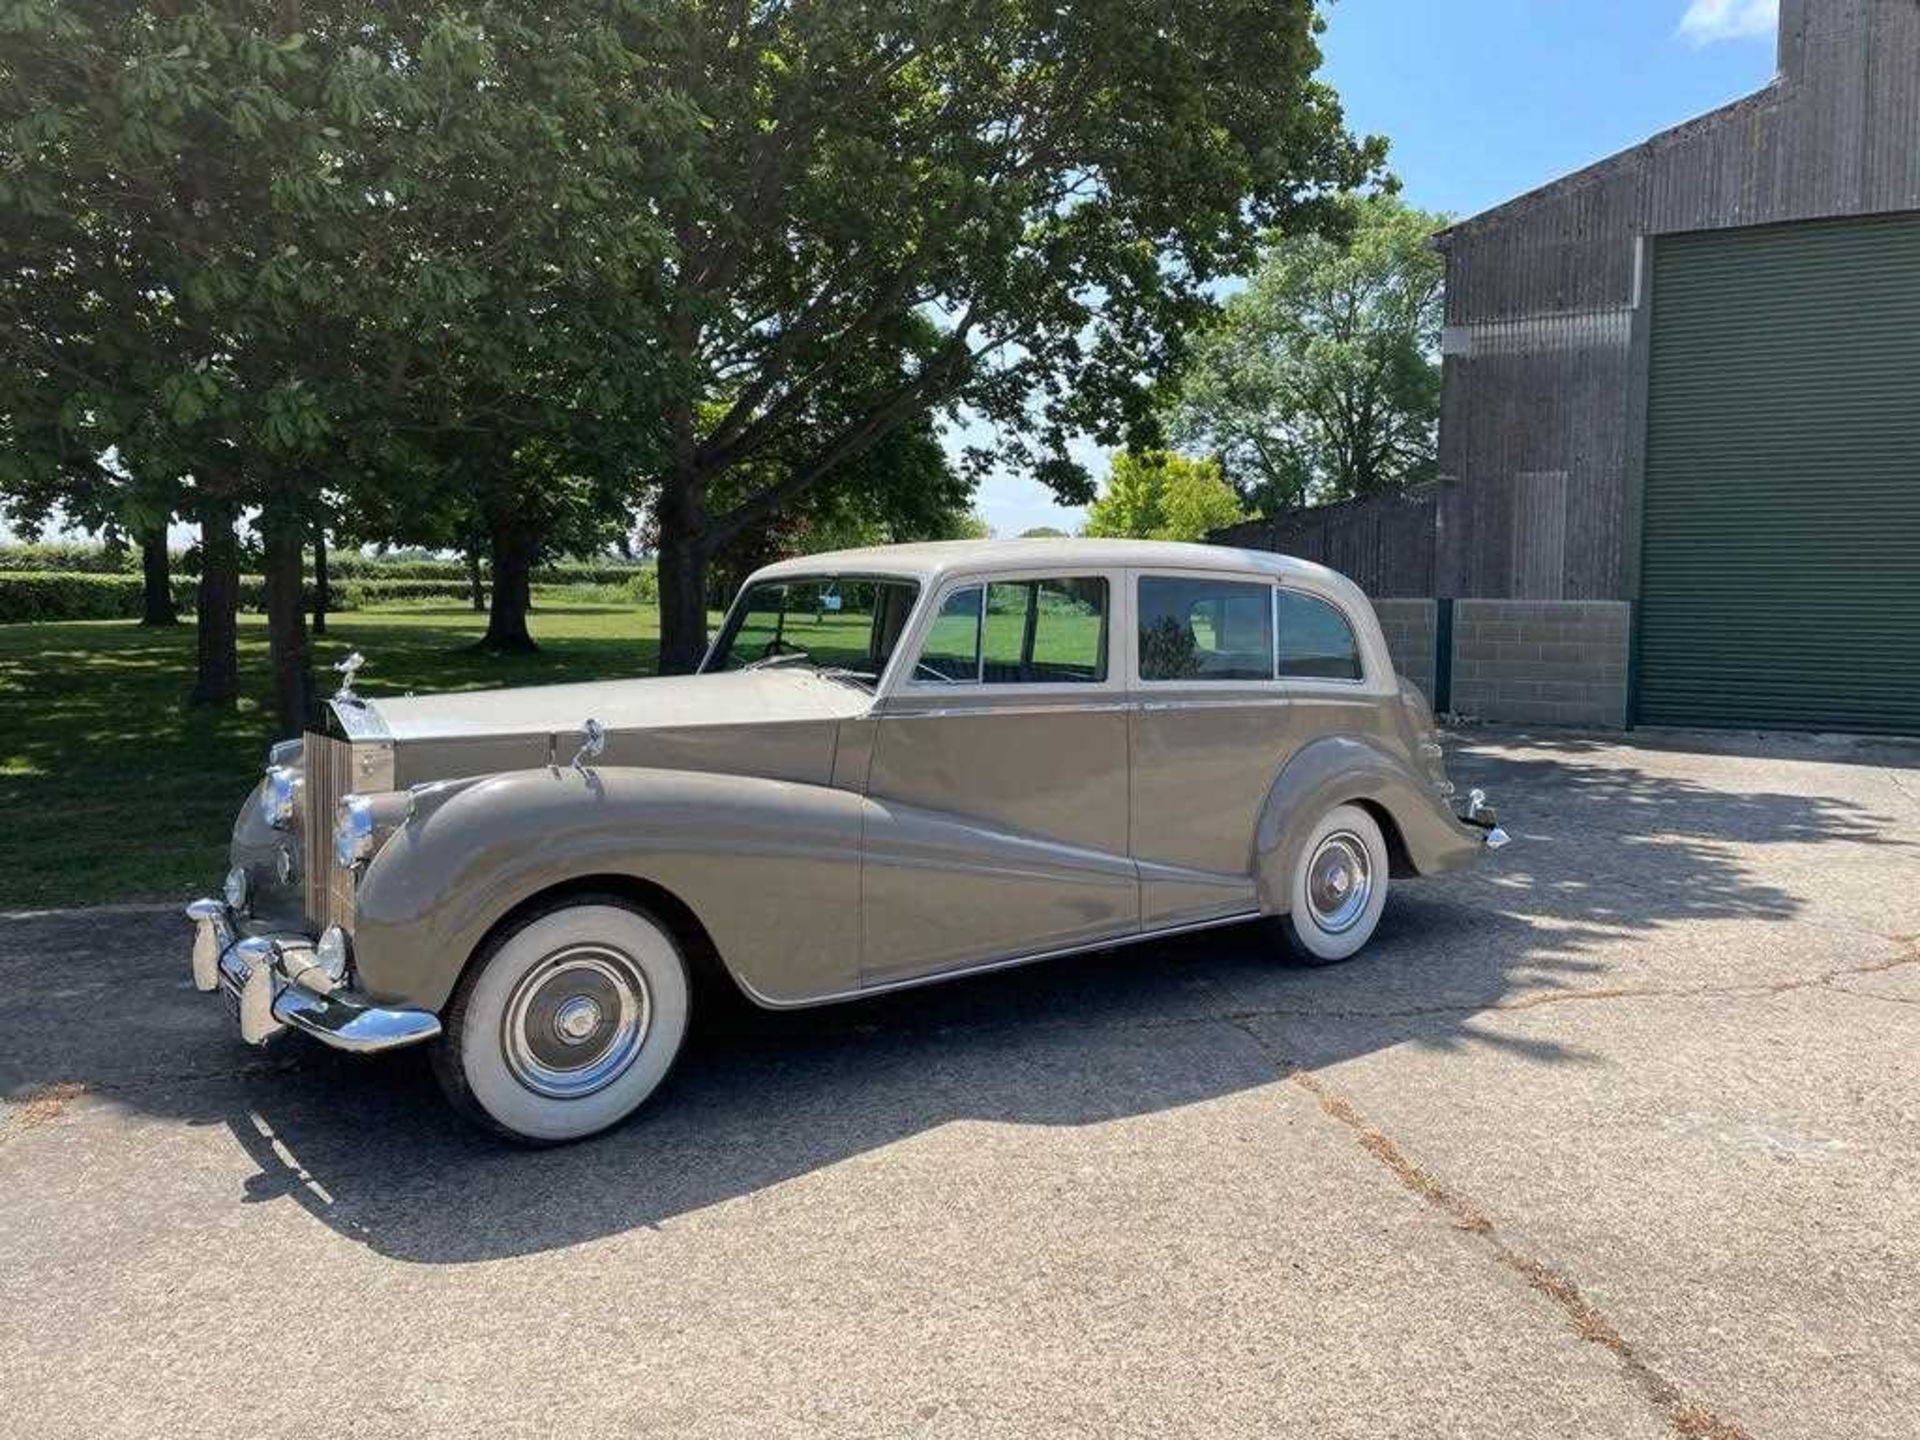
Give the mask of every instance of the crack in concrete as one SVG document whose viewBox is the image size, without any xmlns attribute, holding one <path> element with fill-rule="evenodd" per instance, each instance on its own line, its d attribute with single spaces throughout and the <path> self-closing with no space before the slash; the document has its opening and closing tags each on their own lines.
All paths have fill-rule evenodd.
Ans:
<svg viewBox="0 0 1920 1440">
<path fill-rule="evenodd" d="M 1889 767 L 1885 772 L 1886 777 L 1892 786 L 1916 811 L 1920 813 L 1920 795 L 1910 788 L 1900 772 Z"/>
<path fill-rule="evenodd" d="M 1823 987 L 1853 997 L 1893 1000 L 1897 1003 L 1915 1003 L 1904 998 L 1851 989 L 1837 983 L 1849 978 L 1880 974 L 1920 963 L 1920 946 L 1913 951 L 1893 958 L 1828 971 L 1814 977 L 1749 984 L 1686 986 L 1600 986 L 1520 996 L 1514 999 L 1381 1009 L 1333 1009 L 1313 1007 L 1266 1007 L 1229 1011 L 1212 1018 L 1228 1023 L 1267 1018 L 1342 1020 L 1417 1019 L 1437 1016 L 1516 1012 L 1554 1005 L 1659 998 L 1766 997 Z M 1902 943 L 1911 937 L 1888 937 Z"/>
<path fill-rule="evenodd" d="M 1478 1238 L 1497 1262 L 1555 1305 L 1581 1340 L 1601 1346 L 1610 1353 L 1645 1399 L 1666 1418 L 1678 1440 L 1747 1440 L 1746 1432 L 1702 1403 L 1686 1396 L 1675 1383 L 1655 1369 L 1570 1277 L 1503 1238 L 1491 1216 L 1414 1159 L 1319 1076 L 1281 1056 L 1251 1026 L 1237 1025 L 1284 1079 L 1312 1096 L 1323 1113 L 1352 1132 L 1360 1146 L 1393 1175 L 1401 1186 L 1445 1215 L 1455 1227 Z"/>
</svg>

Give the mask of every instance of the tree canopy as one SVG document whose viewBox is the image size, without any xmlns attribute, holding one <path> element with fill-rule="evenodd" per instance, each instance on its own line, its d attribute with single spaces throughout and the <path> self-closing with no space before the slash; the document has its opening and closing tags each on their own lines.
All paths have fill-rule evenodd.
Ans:
<svg viewBox="0 0 1920 1440">
<path fill-rule="evenodd" d="M 1180 444 L 1221 455 L 1227 475 L 1249 505 L 1265 514 L 1423 481 L 1433 475 L 1439 402 L 1442 260 L 1429 243 L 1444 218 L 1412 209 L 1390 194 L 1339 201 L 1349 220 L 1345 233 L 1280 236 L 1269 241 L 1247 286 L 1227 302 L 1220 320 L 1195 340 L 1192 357 L 1178 383 L 1170 428 Z"/>
<path fill-rule="evenodd" d="M 1218 461 L 1159 450 L 1141 452 L 1124 451 L 1114 455 L 1106 486 L 1090 507 L 1084 533 L 1089 536 L 1192 541 L 1204 540 L 1208 533 L 1245 518 L 1238 497 L 1222 477 Z"/>
<path fill-rule="evenodd" d="M 1334 93 L 1315 78 L 1319 21 L 1311 0 L 1262 0 L 1165 7 L 1110 0 L 1065 6 L 1021 0 L 897 0 L 858 4 L 677 6 L 649 53 L 659 82 L 682 96 L 699 123 L 678 136 L 679 181 L 657 200 L 673 239 L 662 273 L 662 322 L 672 397 L 660 414 L 666 463 L 658 477 L 665 664 L 691 665 L 705 641 L 699 600 L 706 557 L 785 508 L 853 456 L 929 409 L 968 407 L 996 436 L 968 456 L 977 468 L 997 460 L 1038 475 L 1072 503 L 1090 499 L 1092 481 L 1066 455 L 1069 435 L 1082 431 L 1111 442 L 1154 431 L 1154 383 L 1182 359 L 1182 335 L 1212 308 L 1210 283 L 1249 264 L 1261 233 L 1298 234 L 1341 223 L 1336 196 L 1377 176 L 1385 146 L 1348 135 Z M 772 450 L 794 457 L 758 485 L 721 487 L 720 478 Z"/>
<path fill-rule="evenodd" d="M 1025 0 L 465 0 L 402 8 L 363 0 L 24 0 L 0 9 L 0 489 L 19 513 L 68 512 L 147 526 L 179 513 L 203 525 L 202 690 L 231 695 L 233 532 L 238 514 L 259 516 L 283 716 L 294 725 L 305 697 L 299 546 L 324 526 L 353 539 L 487 548 L 496 568 L 494 640 L 523 643 L 525 575 L 542 550 L 645 513 L 659 546 L 664 667 L 688 668 L 704 649 L 708 562 L 787 532 L 959 523 L 966 487 L 992 463 L 1034 473 L 1072 504 L 1090 500 L 1093 480 L 1067 457 L 1068 438 L 1154 444 L 1162 392 L 1223 278 L 1245 270 L 1261 243 L 1343 231 L 1353 220 L 1341 197 L 1380 178 L 1385 143 L 1348 134 L 1335 93 L 1315 77 L 1321 21 L 1311 0 L 1224 0 L 1181 6 Z M 934 425 L 963 409 L 979 423 L 960 471 L 928 462 Z"/>
</svg>

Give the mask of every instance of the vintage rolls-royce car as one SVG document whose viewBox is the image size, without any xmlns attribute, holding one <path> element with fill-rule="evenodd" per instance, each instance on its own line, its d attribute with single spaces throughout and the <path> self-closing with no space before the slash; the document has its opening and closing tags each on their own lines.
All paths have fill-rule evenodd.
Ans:
<svg viewBox="0 0 1920 1440">
<path fill-rule="evenodd" d="M 753 1002 L 773 1008 L 813 1005 L 1078 951 L 1267 917 L 1310 964 L 1351 957 L 1375 930 L 1392 878 L 1455 868 L 1506 840 L 1479 792 L 1455 803 L 1427 701 L 1396 675 L 1369 601 L 1340 574 L 1286 556 L 1171 543 L 1025 540 L 921 544 L 818 555 L 765 567 L 745 584 L 696 675 L 407 698 L 361 698 L 349 670 L 319 729 L 278 745 L 236 823 L 223 895 L 194 902 L 193 979 L 228 998 L 245 1041 L 261 1045 L 292 1029 L 351 1052 L 427 1043 L 455 1106 L 508 1136 L 549 1143 L 598 1132 L 634 1111 L 667 1075 L 687 1031 L 695 966 L 713 965 Z"/>
</svg>

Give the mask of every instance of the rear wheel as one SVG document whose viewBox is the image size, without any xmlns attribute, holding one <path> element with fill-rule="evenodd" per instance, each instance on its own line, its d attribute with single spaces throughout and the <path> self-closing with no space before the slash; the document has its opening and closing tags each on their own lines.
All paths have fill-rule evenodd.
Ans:
<svg viewBox="0 0 1920 1440">
<path fill-rule="evenodd" d="M 1338 963 L 1362 949 L 1375 930 L 1387 897 L 1389 857 L 1379 825 L 1363 807 L 1343 804 L 1329 811 L 1315 826 L 1302 845 L 1291 877 L 1288 928 L 1296 955 L 1306 965 Z"/>
<path fill-rule="evenodd" d="M 488 943 L 463 979 L 443 1018 L 444 1033 L 435 1051 L 435 1072 L 454 1106 L 484 1125 L 519 1141 L 556 1143 L 585 1137 L 614 1125 L 636 1110 L 666 1077 L 684 1040 L 691 1006 L 687 966 L 671 934 L 649 914 L 616 898 L 586 897 L 530 917 Z"/>
</svg>

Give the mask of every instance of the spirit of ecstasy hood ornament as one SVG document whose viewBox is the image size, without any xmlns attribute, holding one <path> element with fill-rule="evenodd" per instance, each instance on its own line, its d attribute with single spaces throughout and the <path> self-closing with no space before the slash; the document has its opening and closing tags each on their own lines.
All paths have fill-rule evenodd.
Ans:
<svg viewBox="0 0 1920 1440">
<path fill-rule="evenodd" d="M 364 656 L 356 651 L 332 667 L 342 676 L 340 687 L 332 697 L 334 701 L 357 705 L 362 703 L 352 688 L 355 675 L 365 663 Z"/>
</svg>

